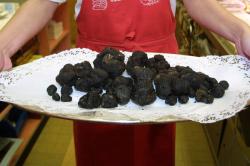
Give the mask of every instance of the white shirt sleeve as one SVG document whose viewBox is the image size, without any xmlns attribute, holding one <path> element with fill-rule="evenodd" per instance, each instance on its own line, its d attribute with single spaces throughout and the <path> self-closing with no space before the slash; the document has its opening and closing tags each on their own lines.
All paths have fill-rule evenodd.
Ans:
<svg viewBox="0 0 250 166">
<path fill-rule="evenodd" d="M 59 4 L 66 2 L 66 0 L 50 0 L 50 1 L 58 3 L 61 3 Z"/>
</svg>

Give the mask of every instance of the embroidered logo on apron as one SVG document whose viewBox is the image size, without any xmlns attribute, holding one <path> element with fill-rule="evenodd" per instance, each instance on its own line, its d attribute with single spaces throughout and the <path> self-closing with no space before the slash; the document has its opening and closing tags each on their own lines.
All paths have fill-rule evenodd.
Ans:
<svg viewBox="0 0 250 166">
<path fill-rule="evenodd" d="M 106 10 L 108 5 L 108 1 L 107 3 L 108 0 L 92 0 L 92 9 L 95 10 Z M 156 4 L 160 2 L 160 0 L 139 0 L 141 3 L 142 4 L 146 6 L 151 6 Z M 119 2 L 123 0 L 121 0 L 110 0 L 110 2 Z"/>
<path fill-rule="evenodd" d="M 146 6 L 151 6 L 156 4 L 159 3 L 160 0 L 140 0 L 141 3 Z"/>
<path fill-rule="evenodd" d="M 105 10 L 106 9 L 108 4 L 107 5 L 107 0 L 92 0 L 92 9 L 95 10 Z"/>
</svg>

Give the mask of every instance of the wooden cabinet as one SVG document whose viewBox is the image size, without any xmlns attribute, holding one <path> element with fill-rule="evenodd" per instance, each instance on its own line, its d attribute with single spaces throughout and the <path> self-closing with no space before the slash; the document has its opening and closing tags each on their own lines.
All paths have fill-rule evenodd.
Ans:
<svg viewBox="0 0 250 166">
<path fill-rule="evenodd" d="M 38 115 L 31 113 L 29 113 L 22 127 L 22 129 L 17 138 L 21 140 L 21 143 L 17 150 L 11 158 L 9 165 L 12 166 L 16 165 L 21 157 L 25 157 L 22 155 L 25 150 L 27 150 L 27 146 L 32 142 L 30 142 L 34 137 L 36 132 L 38 135 L 38 129 L 43 126 L 40 124 L 44 124 L 45 121 L 46 123 L 46 119 L 44 116 Z M 1 103 L 0 120 L 1 121 L 5 119 L 8 115 L 12 109 L 17 109 L 12 106 L 14 105 Z"/>
</svg>

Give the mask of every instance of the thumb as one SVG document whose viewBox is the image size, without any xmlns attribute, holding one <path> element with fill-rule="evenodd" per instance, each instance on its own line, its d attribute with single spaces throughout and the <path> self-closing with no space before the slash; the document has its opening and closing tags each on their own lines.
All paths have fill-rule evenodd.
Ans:
<svg viewBox="0 0 250 166">
<path fill-rule="evenodd" d="M 11 68 L 12 68 L 12 63 L 9 57 L 8 56 L 4 56 L 4 63 L 3 70 L 7 70 Z"/>
</svg>

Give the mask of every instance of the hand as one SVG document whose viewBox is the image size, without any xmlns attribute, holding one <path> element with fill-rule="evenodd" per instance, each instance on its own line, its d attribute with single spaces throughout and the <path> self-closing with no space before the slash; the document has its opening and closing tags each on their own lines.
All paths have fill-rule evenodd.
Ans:
<svg viewBox="0 0 250 166">
<path fill-rule="evenodd" d="M 240 55 L 247 57 L 249 60 L 250 58 L 250 29 L 249 27 L 245 27 L 247 28 L 244 28 L 238 40 L 235 42 L 238 53 Z"/>
<path fill-rule="evenodd" d="M 5 55 L 0 53 L 0 71 L 7 70 L 11 68 L 12 68 L 12 64 L 9 56 Z"/>
</svg>

